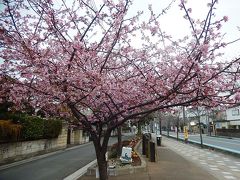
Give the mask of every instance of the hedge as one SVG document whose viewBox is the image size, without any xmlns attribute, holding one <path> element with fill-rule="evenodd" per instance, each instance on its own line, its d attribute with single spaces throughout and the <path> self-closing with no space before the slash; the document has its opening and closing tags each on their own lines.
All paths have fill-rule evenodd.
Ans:
<svg viewBox="0 0 240 180">
<path fill-rule="evenodd" d="M 44 122 L 45 120 L 41 118 L 32 116 L 25 116 L 25 118 L 20 120 L 23 127 L 22 130 L 21 138 L 22 136 L 23 140 L 33 140 L 40 139 L 44 138 Z"/>
<path fill-rule="evenodd" d="M 60 133 L 61 133 L 62 125 L 62 121 L 59 119 L 49 119 L 47 120 L 40 117 L 35 116 L 31 116 L 24 114 L 20 113 L 22 114 L 8 114 L 7 116 L 11 121 L 12 125 L 11 127 L 6 123 L 2 123 L 6 121 L 1 120 L 0 124 L 2 124 L 0 132 L 0 140 L 8 139 L 7 140 L 7 141 L 11 141 L 14 139 L 11 135 L 7 134 L 6 133 L 6 132 L 10 132 L 12 127 L 19 127 L 20 137 L 16 139 L 23 140 L 34 140 L 46 138 L 47 139 L 53 138 L 57 138 Z"/>
<path fill-rule="evenodd" d="M 48 119 L 50 120 L 45 120 L 44 123 L 44 138 L 48 139 L 51 138 L 57 138 L 60 133 L 61 133 L 62 125 L 62 121 L 57 119 Z"/>
</svg>

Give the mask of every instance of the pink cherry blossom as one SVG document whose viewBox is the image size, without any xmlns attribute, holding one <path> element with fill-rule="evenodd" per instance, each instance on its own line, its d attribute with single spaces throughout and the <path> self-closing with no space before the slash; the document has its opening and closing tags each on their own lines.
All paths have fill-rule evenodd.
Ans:
<svg viewBox="0 0 240 180">
<path fill-rule="evenodd" d="M 239 102 L 239 90 L 233 82 L 238 78 L 239 58 L 229 59 L 225 62 L 219 62 L 218 57 L 222 55 L 222 48 L 228 47 L 223 44 L 223 37 L 217 22 L 226 21 L 226 17 L 215 22 L 205 23 L 212 20 L 212 12 L 215 8 L 209 9 L 210 16 L 197 21 L 191 17 L 191 8 L 187 7 L 186 1 L 181 1 L 181 8 L 185 13 L 190 29 L 183 38 L 177 40 L 162 30 L 161 22 L 156 12 L 149 6 L 150 16 L 142 21 L 140 17 L 141 12 L 129 18 L 128 11 L 131 7 L 131 1 L 120 1 L 104 0 L 100 7 L 90 7 L 90 1 L 75 1 L 75 6 L 59 2 L 61 6 L 54 6 L 54 1 L 24 1 L 6 1 L 5 10 L 0 13 L 2 20 L 2 25 L 0 29 L 0 58 L 4 61 L 0 65 L 0 102 L 4 99 L 3 95 L 7 94 L 8 100 L 14 103 L 16 109 L 24 109 L 24 102 L 28 102 L 34 109 L 40 109 L 49 115 L 58 115 L 68 119 L 73 118 L 83 128 L 91 134 L 95 147 L 98 162 L 102 162 L 100 170 L 101 179 L 106 179 L 107 165 L 105 158 L 107 144 L 111 131 L 129 120 L 140 119 L 145 115 L 159 110 L 166 111 L 176 106 L 189 105 L 196 106 L 200 104 L 214 106 Z M 220 95 L 230 91 L 232 95 Z M 99 144 L 101 136 L 104 141 Z M 132 37 L 135 33 L 137 38 Z"/>
<path fill-rule="evenodd" d="M 228 16 L 224 16 L 223 19 L 226 23 L 229 19 Z"/>
</svg>

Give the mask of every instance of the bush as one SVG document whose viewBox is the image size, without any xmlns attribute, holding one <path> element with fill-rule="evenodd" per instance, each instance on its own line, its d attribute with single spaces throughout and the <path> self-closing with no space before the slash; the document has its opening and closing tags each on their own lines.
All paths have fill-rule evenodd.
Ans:
<svg viewBox="0 0 240 180">
<path fill-rule="evenodd" d="M 58 119 L 51 119 L 47 120 L 40 117 L 34 116 L 30 116 L 26 114 L 22 113 L 5 113 L 5 118 L 10 119 L 9 121 L 5 120 L 0 120 L 0 138 L 1 142 L 8 142 L 14 140 L 35 140 L 45 138 L 49 139 L 52 138 L 57 138 L 60 133 L 61 133 L 62 125 L 62 121 Z"/>
<path fill-rule="evenodd" d="M 57 138 L 60 133 L 61 133 L 62 125 L 62 121 L 57 119 L 48 119 L 50 120 L 45 120 L 44 123 L 44 138 Z"/>
<path fill-rule="evenodd" d="M 0 141 L 3 142 L 15 141 L 19 139 L 20 137 L 20 135 L 22 127 L 21 125 L 12 123 L 12 121 L 8 120 L 0 120 Z"/>
<path fill-rule="evenodd" d="M 117 149 L 113 149 L 109 152 L 109 156 L 110 160 L 112 158 L 117 158 Z"/>
<path fill-rule="evenodd" d="M 11 119 L 13 123 L 20 123 L 24 122 L 25 118 L 26 118 L 30 115 L 28 115 L 24 113 L 13 113 L 8 112 L 4 114 L 6 115 L 4 116 L 8 119 Z"/>
<path fill-rule="evenodd" d="M 21 123 L 23 127 L 22 132 L 22 138 L 25 140 L 31 140 L 42 139 L 44 136 L 44 122 L 45 120 L 39 117 L 31 116 L 26 116 L 22 119 L 20 119 L 20 123 Z"/>
</svg>

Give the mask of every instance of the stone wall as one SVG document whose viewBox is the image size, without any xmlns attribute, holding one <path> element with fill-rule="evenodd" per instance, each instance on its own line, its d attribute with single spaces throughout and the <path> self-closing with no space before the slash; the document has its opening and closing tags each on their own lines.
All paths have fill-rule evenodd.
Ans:
<svg viewBox="0 0 240 180">
<path fill-rule="evenodd" d="M 34 156 L 39 154 L 43 154 L 49 152 L 60 149 L 63 149 L 67 147 L 67 129 L 66 125 L 63 125 L 63 128 L 60 135 L 56 138 L 52 139 L 44 139 L 32 141 L 15 142 L 9 143 L 4 143 L 0 145 L 0 164 L 3 164 L 12 162 L 26 158 Z"/>
</svg>

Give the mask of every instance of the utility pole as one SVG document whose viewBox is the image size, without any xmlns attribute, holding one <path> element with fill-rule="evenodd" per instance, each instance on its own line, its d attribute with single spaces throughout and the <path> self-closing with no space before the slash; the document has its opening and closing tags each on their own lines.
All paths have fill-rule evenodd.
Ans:
<svg viewBox="0 0 240 180">
<path fill-rule="evenodd" d="M 162 134 L 162 117 L 160 111 L 157 115 L 159 122 L 159 132 L 161 136 Z"/>
<path fill-rule="evenodd" d="M 203 148 L 203 143 L 202 134 L 202 130 L 200 122 L 200 113 L 198 107 L 197 108 L 198 122 L 199 126 L 200 140 L 201 144 L 201 148 Z"/>
<path fill-rule="evenodd" d="M 179 139 L 179 119 L 180 119 L 178 114 L 177 121 L 177 142 Z"/>
<path fill-rule="evenodd" d="M 183 124 L 185 127 L 185 121 L 186 117 L 185 110 L 185 106 L 183 106 Z"/>
<path fill-rule="evenodd" d="M 168 118 L 167 123 L 167 135 L 169 138 L 169 129 L 170 123 Z"/>
<path fill-rule="evenodd" d="M 160 135 L 162 135 L 162 125 L 161 118 L 160 116 L 159 123 Z"/>
</svg>

